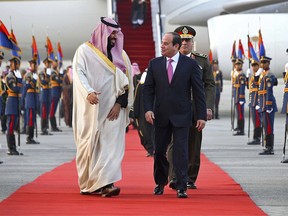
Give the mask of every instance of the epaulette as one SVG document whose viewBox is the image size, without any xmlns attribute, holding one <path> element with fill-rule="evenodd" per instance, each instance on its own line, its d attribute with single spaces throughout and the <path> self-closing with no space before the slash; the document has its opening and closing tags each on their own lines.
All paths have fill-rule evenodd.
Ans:
<svg viewBox="0 0 288 216">
<path fill-rule="evenodd" d="M 194 52 L 191 52 L 193 55 L 207 59 L 208 57 L 208 55 Z"/>
</svg>

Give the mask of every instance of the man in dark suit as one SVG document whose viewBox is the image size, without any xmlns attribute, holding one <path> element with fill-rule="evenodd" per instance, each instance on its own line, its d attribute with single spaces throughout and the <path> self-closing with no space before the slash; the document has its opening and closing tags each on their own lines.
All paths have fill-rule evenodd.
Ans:
<svg viewBox="0 0 288 216">
<path fill-rule="evenodd" d="M 188 26 L 180 26 L 173 31 L 178 33 L 182 40 L 182 44 L 180 49 L 180 53 L 186 56 L 195 60 L 198 64 L 201 70 L 201 78 L 204 86 L 205 94 L 205 98 L 207 110 L 207 120 L 212 120 L 212 112 L 214 105 L 215 87 L 215 83 L 213 75 L 211 66 L 208 59 L 208 56 L 200 53 L 193 52 L 194 44 L 194 38 L 197 32 L 192 27 Z M 197 179 L 200 168 L 200 161 L 202 138 L 202 131 L 198 131 L 196 127 L 197 114 L 198 113 L 194 112 L 192 118 L 192 125 L 189 131 L 188 152 L 188 174 L 187 189 L 197 189 L 195 183 Z M 170 165 L 169 168 L 169 176 L 170 182 L 168 186 L 175 190 L 175 174 L 173 164 L 172 162 L 173 158 L 173 140 L 168 147 L 168 160 Z M 192 110 L 195 110 L 195 104 L 192 96 Z"/>
<path fill-rule="evenodd" d="M 155 58 L 150 60 L 146 79 L 143 90 L 143 94 L 145 117 L 148 122 L 155 125 L 155 142 L 154 165 L 154 178 L 156 185 L 154 192 L 155 195 L 162 195 L 164 191 L 164 187 L 168 182 L 168 174 L 169 164 L 166 155 L 168 145 L 171 141 L 172 134 L 174 142 L 173 161 L 176 177 L 176 182 L 177 196 L 180 198 L 187 198 L 186 188 L 187 190 L 188 141 L 189 129 L 192 123 L 191 89 L 195 104 L 195 111 L 197 114 L 197 121 L 196 128 L 200 131 L 205 127 L 206 119 L 206 106 L 203 83 L 201 77 L 201 71 L 196 61 L 179 53 L 179 49 L 181 45 L 181 38 L 177 33 L 169 32 L 164 35 L 162 40 L 161 47 L 162 57 Z"/>
</svg>

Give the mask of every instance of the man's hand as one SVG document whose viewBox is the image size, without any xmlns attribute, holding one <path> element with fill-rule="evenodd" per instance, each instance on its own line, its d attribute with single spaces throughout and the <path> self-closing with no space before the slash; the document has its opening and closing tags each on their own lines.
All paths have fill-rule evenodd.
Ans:
<svg viewBox="0 0 288 216">
<path fill-rule="evenodd" d="M 93 92 L 91 93 L 89 93 L 86 99 L 88 100 L 90 104 L 95 105 L 93 104 L 98 104 L 99 100 L 98 95 L 101 93 Z"/>
<path fill-rule="evenodd" d="M 212 110 L 211 109 L 207 109 L 207 120 L 211 120 L 213 115 L 212 112 Z"/>
<path fill-rule="evenodd" d="M 118 119 L 121 107 L 122 106 L 118 103 L 115 103 L 111 110 L 110 111 L 107 117 L 109 121 L 110 120 L 111 121 L 116 120 Z"/>
<path fill-rule="evenodd" d="M 154 123 L 154 118 L 155 120 L 154 113 L 151 111 L 147 111 L 145 114 L 145 118 L 147 122 L 153 125 Z"/>
<path fill-rule="evenodd" d="M 205 120 L 197 120 L 196 128 L 197 128 L 199 132 L 204 129 L 206 122 Z"/>
</svg>

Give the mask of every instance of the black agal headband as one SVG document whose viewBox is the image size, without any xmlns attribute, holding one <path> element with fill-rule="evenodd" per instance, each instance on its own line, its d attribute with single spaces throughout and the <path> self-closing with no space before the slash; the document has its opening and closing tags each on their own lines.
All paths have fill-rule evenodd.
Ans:
<svg viewBox="0 0 288 216">
<path fill-rule="evenodd" d="M 110 23 L 104 20 L 105 18 L 106 17 L 101 17 L 101 22 L 106 25 L 114 28 L 120 28 L 120 26 L 121 25 L 117 24 Z"/>
</svg>

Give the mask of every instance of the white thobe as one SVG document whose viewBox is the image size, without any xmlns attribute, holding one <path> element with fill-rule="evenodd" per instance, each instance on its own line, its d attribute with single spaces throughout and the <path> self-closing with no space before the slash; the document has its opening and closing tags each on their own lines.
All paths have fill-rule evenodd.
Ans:
<svg viewBox="0 0 288 216">
<path fill-rule="evenodd" d="M 124 155 L 125 143 L 125 129 L 129 122 L 129 110 L 133 101 L 133 86 L 131 78 L 131 64 L 127 55 L 123 50 L 123 55 L 127 68 L 126 75 L 119 69 L 101 52 L 88 42 L 86 42 L 79 47 L 76 52 L 73 61 L 73 118 L 72 122 L 73 126 L 75 143 L 77 148 L 76 163 L 78 174 L 78 181 L 81 191 L 86 192 L 92 192 L 108 184 L 118 181 L 122 178 L 121 167 L 121 163 Z M 126 109 L 121 108 L 118 119 L 113 121 L 108 121 L 107 116 L 114 105 L 118 96 L 124 94 L 127 87 L 129 90 L 128 105 Z M 91 105 L 86 98 L 90 92 L 98 92 L 99 103 L 95 105 Z"/>
</svg>

